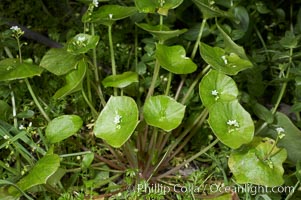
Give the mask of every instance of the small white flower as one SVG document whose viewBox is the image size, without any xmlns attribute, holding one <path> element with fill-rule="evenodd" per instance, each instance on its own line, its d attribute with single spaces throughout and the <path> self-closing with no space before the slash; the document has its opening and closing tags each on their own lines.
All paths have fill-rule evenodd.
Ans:
<svg viewBox="0 0 301 200">
<path fill-rule="evenodd" d="M 86 37 L 84 36 L 79 36 L 77 39 L 77 41 L 82 42 L 86 40 Z"/>
<path fill-rule="evenodd" d="M 24 130 L 25 128 L 22 123 L 19 127 L 20 130 Z"/>
<path fill-rule="evenodd" d="M 14 31 L 17 31 L 15 32 L 22 30 L 17 26 L 12 26 L 10 29 Z"/>
<path fill-rule="evenodd" d="M 217 96 L 218 95 L 218 91 L 217 90 L 213 90 L 212 92 L 211 90 L 211 94 L 214 96 Z"/>
<path fill-rule="evenodd" d="M 233 119 L 235 120 L 229 120 L 227 121 L 227 125 L 237 127 L 239 127 L 239 122 L 238 124 L 237 120 Z"/>
<path fill-rule="evenodd" d="M 224 64 L 228 64 L 228 61 L 225 55 L 224 54 L 221 58 L 223 59 L 224 63 Z"/>
<path fill-rule="evenodd" d="M 32 122 L 30 122 L 28 126 L 28 127 L 32 127 Z"/>
<path fill-rule="evenodd" d="M 281 127 L 280 127 L 276 128 L 276 129 L 279 139 L 283 139 L 281 138 L 285 137 L 285 130 Z"/>
<path fill-rule="evenodd" d="M 286 131 L 281 127 L 277 127 L 279 128 L 276 128 L 276 130 L 278 134 L 283 133 Z"/>
<path fill-rule="evenodd" d="M 5 140 L 9 139 L 9 136 L 8 135 L 4 135 L 3 137 Z"/>
<path fill-rule="evenodd" d="M 98 0 L 93 0 L 92 4 L 96 7 L 98 7 L 99 3 Z"/>
<path fill-rule="evenodd" d="M 109 18 L 112 19 L 113 18 L 113 14 L 109 14 Z"/>
<path fill-rule="evenodd" d="M 114 124 L 119 124 L 121 121 L 122 116 L 121 116 L 117 114 L 114 118 L 114 122 L 113 120 Z"/>
</svg>

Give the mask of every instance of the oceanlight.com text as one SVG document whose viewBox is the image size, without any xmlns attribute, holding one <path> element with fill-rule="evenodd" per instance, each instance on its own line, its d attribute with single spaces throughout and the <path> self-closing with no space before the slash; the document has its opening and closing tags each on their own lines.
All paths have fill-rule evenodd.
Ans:
<svg viewBox="0 0 301 200">
<path fill-rule="evenodd" d="M 200 194 L 205 192 L 208 193 L 234 193 L 232 192 L 239 193 L 248 193 L 252 195 L 260 194 L 265 193 L 288 193 L 293 192 L 294 188 L 294 186 L 283 186 L 271 187 L 246 184 L 238 186 L 238 185 L 227 186 L 222 184 L 215 184 L 217 183 L 203 185 L 199 186 L 185 186 L 178 184 L 177 184 L 173 186 L 169 186 L 161 184 L 157 183 L 159 184 L 138 184 L 136 188 L 135 189 L 137 192 L 148 193 L 166 194 L 169 193 L 196 193 Z"/>
</svg>

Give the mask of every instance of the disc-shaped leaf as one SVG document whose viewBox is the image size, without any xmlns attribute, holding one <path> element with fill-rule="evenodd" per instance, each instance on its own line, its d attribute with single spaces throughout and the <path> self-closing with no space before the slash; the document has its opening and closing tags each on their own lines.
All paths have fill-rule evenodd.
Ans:
<svg viewBox="0 0 301 200">
<path fill-rule="evenodd" d="M 36 65 L 27 63 L 19 63 L 21 62 L 17 59 L 9 58 L 6 59 L 0 61 L 0 81 L 5 81 L 21 79 L 36 76 L 41 74 L 43 70 L 44 69 Z"/>
<path fill-rule="evenodd" d="M 281 164 L 286 160 L 287 154 L 286 149 L 280 149 L 276 147 L 273 147 L 274 141 L 268 138 L 262 138 L 256 137 L 251 144 L 244 148 L 240 150 L 233 151 L 230 156 L 228 163 L 230 169 L 236 179 L 237 182 L 243 184 L 247 184 L 249 183 L 257 185 L 262 185 L 270 187 L 280 186 L 284 183 L 283 176 L 284 170 Z"/>
<path fill-rule="evenodd" d="M 94 35 L 90 35 L 81 33 L 82 34 L 79 34 L 70 39 L 67 43 L 67 51 L 71 53 L 76 55 L 78 54 L 82 54 L 87 52 L 91 49 L 95 48 L 96 47 L 99 40 L 99 36 Z"/>
<path fill-rule="evenodd" d="M 187 30 L 188 29 L 174 30 L 170 30 L 167 26 L 161 25 L 154 26 L 144 23 L 139 23 L 141 24 L 136 24 L 137 26 L 146 31 L 150 33 L 155 37 L 156 37 L 161 41 L 165 41 L 172 38 L 177 37 L 182 34 L 186 32 Z"/>
<path fill-rule="evenodd" d="M 111 87 L 122 88 L 126 87 L 131 84 L 135 82 L 138 82 L 138 74 L 134 72 L 132 72 L 128 71 L 130 72 L 125 72 L 121 74 L 115 75 L 111 75 L 106 77 L 102 82 L 102 83 L 104 86 L 105 87 Z"/>
<path fill-rule="evenodd" d="M 267 136 L 276 139 L 278 135 L 277 130 L 277 128 L 282 128 L 283 132 L 280 133 L 285 135 L 284 136 L 284 137 L 279 140 L 277 144 L 278 147 L 284 148 L 287 150 L 288 154 L 288 159 L 292 162 L 296 163 L 301 160 L 301 153 L 300 149 L 301 143 L 301 132 L 284 113 L 277 112 L 275 116 L 275 124 L 272 125 L 263 130 L 261 134 L 263 136 Z"/>
<path fill-rule="evenodd" d="M 48 178 L 56 172 L 60 165 L 60 157 L 56 154 L 52 154 L 50 155 L 46 155 L 38 161 L 25 177 L 24 177 L 16 184 L 21 190 L 25 191 L 29 189 L 34 186 L 36 186 L 42 184 L 46 184 Z M 9 193 L 16 195 L 19 193 L 17 189 L 13 187 L 9 187 Z"/>
<path fill-rule="evenodd" d="M 249 113 L 239 104 L 237 100 L 229 102 L 217 102 L 210 107 L 209 112 L 209 119 L 208 119 L 210 126 L 215 134 L 221 142 L 230 147 L 234 149 L 239 147 L 244 144 L 251 142 L 253 138 L 254 132 L 254 125 L 251 117 Z"/>
<path fill-rule="evenodd" d="M 204 106 L 209 107 L 213 104 L 217 102 L 228 102 L 236 99 L 238 95 L 238 89 L 234 80 L 230 77 L 222 73 L 215 70 L 210 70 L 203 78 L 199 85 L 199 93 Z"/>
<path fill-rule="evenodd" d="M 48 51 L 44 56 L 41 61 L 40 66 L 44 68 L 52 73 L 56 75 L 61 75 L 66 74 L 71 71 L 71 70 L 76 69 L 77 64 L 80 57 L 72 54 L 68 52 L 64 49 L 57 48 L 53 48 Z"/>
<path fill-rule="evenodd" d="M 203 43 L 201 43 L 200 48 L 201 55 L 204 60 L 215 69 L 229 75 L 235 75 L 239 72 L 248 68 L 250 68 L 253 66 L 251 62 L 238 56 L 236 53 L 226 53 L 226 51 L 221 48 L 217 47 L 212 47 Z"/>
<path fill-rule="evenodd" d="M 73 70 L 66 75 L 66 85 L 61 88 L 57 91 L 53 97 L 56 98 L 61 98 L 72 93 L 77 91 L 80 90 L 82 86 L 82 82 L 85 76 L 87 67 L 85 60 L 80 60 L 82 61 L 79 61 L 77 69 Z"/>
<path fill-rule="evenodd" d="M 158 127 L 166 131 L 170 131 L 178 127 L 181 123 L 184 116 L 185 110 L 185 106 L 179 103 L 175 100 L 168 96 L 160 95 L 158 96 L 153 96 L 147 99 L 144 105 L 143 112 L 145 119 L 148 124 L 153 126 Z"/>
<path fill-rule="evenodd" d="M 75 115 L 63 115 L 54 119 L 48 124 L 45 133 L 46 131 L 46 136 L 48 140 L 50 143 L 54 143 L 59 142 L 71 136 L 77 132 L 82 126 L 83 122 L 81 118 L 79 116 Z"/>
<path fill-rule="evenodd" d="M 233 53 L 237 55 L 242 59 L 249 61 L 248 58 L 245 53 L 244 48 L 236 44 L 231 38 L 223 29 L 218 23 L 217 26 L 223 37 L 225 46 L 225 51 L 228 53 Z M 251 63 L 250 63 L 251 65 L 253 64 Z"/>
<path fill-rule="evenodd" d="M 178 45 L 169 47 L 161 44 L 157 44 L 156 55 L 156 57 L 163 68 L 173 73 L 178 74 L 186 74 L 194 72 L 197 68 L 197 66 L 190 58 L 186 57 L 186 52 L 184 48 L 182 46 Z"/>
<path fill-rule="evenodd" d="M 138 9 L 140 12 L 147 13 L 155 13 L 157 6 L 158 8 L 159 2 L 155 0 L 135 0 L 135 5 Z"/>
<path fill-rule="evenodd" d="M 149 13 L 155 13 L 157 9 L 157 12 L 162 15 L 167 15 L 169 9 L 173 9 L 179 6 L 183 1 L 184 0 L 166 0 L 162 1 L 162 5 L 159 0 L 135 0 L 135 4 L 138 9 L 140 12 Z"/>
<path fill-rule="evenodd" d="M 93 22 L 103 24 L 108 26 L 112 25 L 115 21 L 123 19 L 128 17 L 136 13 L 137 11 L 136 7 L 130 7 L 115 5 L 105 5 L 103 6 L 102 6 L 98 9 L 92 13 L 91 20 Z"/>
<path fill-rule="evenodd" d="M 110 145 L 117 148 L 121 147 L 130 137 L 134 131 L 138 123 L 138 108 L 135 102 L 131 97 L 123 96 L 112 96 L 109 100 L 106 105 L 103 109 L 98 117 L 97 121 L 95 123 L 94 132 L 96 136 L 104 140 Z"/>
</svg>

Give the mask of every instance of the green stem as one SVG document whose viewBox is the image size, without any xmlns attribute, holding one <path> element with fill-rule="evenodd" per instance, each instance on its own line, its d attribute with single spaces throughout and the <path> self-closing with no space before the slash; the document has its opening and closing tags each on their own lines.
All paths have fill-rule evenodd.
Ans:
<svg viewBox="0 0 301 200">
<path fill-rule="evenodd" d="M 17 128 L 18 128 L 18 123 L 16 115 L 16 109 L 17 111 L 16 106 L 15 99 L 14 90 L 13 92 L 12 87 L 10 83 L 9 86 L 10 92 L 12 105 L 13 111 L 12 109 L 13 115 L 14 127 Z M 13 56 L 11 52 L 8 47 L 5 46 L 4 49 L 6 53 L 9 58 L 13 58 Z"/>
<path fill-rule="evenodd" d="M 219 142 L 219 139 L 216 139 L 206 147 L 188 159 L 184 161 L 184 162 L 172 169 L 158 176 L 157 179 L 160 179 L 167 176 L 168 175 L 177 171 L 182 167 L 189 163 L 203 154 L 213 147 L 213 146 Z"/>
<path fill-rule="evenodd" d="M 97 55 L 96 48 L 93 48 L 92 52 L 93 56 L 93 67 L 94 75 L 96 83 L 97 89 L 101 102 L 102 106 L 104 107 L 106 104 L 105 98 L 104 98 L 102 90 L 100 85 L 99 74 L 97 62 Z M 94 25 L 92 22 L 91 27 L 91 34 L 94 35 L 95 35 Z M 88 90 L 90 91 L 89 87 L 90 83 L 88 85 Z M 90 97 L 90 93 L 92 92 L 89 92 L 89 99 Z"/>
<path fill-rule="evenodd" d="M 112 25 L 109 25 L 108 28 L 109 45 L 110 48 L 111 60 L 112 74 L 115 75 L 116 75 L 116 66 L 114 52 L 113 44 L 112 35 Z M 114 88 L 114 96 L 117 96 L 117 88 Z"/>
<path fill-rule="evenodd" d="M 92 104 L 87 97 L 83 89 L 81 90 L 82 92 L 82 96 L 83 94 L 84 99 L 90 108 L 92 112 L 94 119 L 96 119 L 98 115 L 98 113 Z"/>
<path fill-rule="evenodd" d="M 35 94 L 27 78 L 24 79 L 28 89 L 36 105 L 40 111 L 41 113 L 48 122 L 50 122 L 51 121 L 47 114 L 46 113 L 37 99 Z"/>
<path fill-rule="evenodd" d="M 180 94 L 181 91 L 183 87 L 187 76 L 185 75 L 183 75 L 181 81 L 179 85 L 175 96 L 175 100 L 177 100 L 179 98 Z"/>
<path fill-rule="evenodd" d="M 90 151 L 85 151 L 83 152 L 71 153 L 67 154 L 63 154 L 59 156 L 61 158 L 72 157 L 84 155 L 89 154 L 92 152 Z"/>
<path fill-rule="evenodd" d="M 155 86 L 159 73 L 160 69 L 160 65 L 158 60 L 156 60 L 154 70 L 151 84 L 149 89 L 148 92 L 146 99 L 153 95 L 154 90 Z"/>
<path fill-rule="evenodd" d="M 300 181 L 297 181 L 297 182 L 293 188 L 290 192 L 285 199 L 286 200 L 292 199 L 291 198 L 295 192 L 295 190 L 296 192 L 300 184 Z"/>
<path fill-rule="evenodd" d="M 275 104 L 275 105 L 272 110 L 272 113 L 275 114 L 277 110 L 284 95 L 287 85 L 287 81 L 285 81 L 282 86 L 280 92 L 280 93 Z M 289 78 L 290 68 L 290 67 L 292 63 L 293 50 L 291 47 L 290 52 L 289 63 L 287 71 L 285 77 L 287 79 Z"/>
<path fill-rule="evenodd" d="M 19 54 L 19 58 L 21 64 L 22 62 L 22 55 L 20 42 L 19 37 L 16 37 L 18 48 Z"/>
<path fill-rule="evenodd" d="M 204 74 L 210 69 L 210 65 L 207 65 L 198 75 L 194 81 L 190 86 L 187 92 L 183 98 L 181 102 L 183 104 L 185 104 L 189 96 L 190 96 L 196 85 Z"/>
<path fill-rule="evenodd" d="M 195 56 L 200 43 L 200 42 L 204 29 L 207 19 L 205 17 L 202 21 L 199 32 L 198 36 L 196 41 L 191 55 L 191 59 L 194 59 Z"/>
<path fill-rule="evenodd" d="M 170 91 L 172 78 L 172 74 L 170 71 L 168 74 L 168 79 L 166 88 L 165 92 L 165 96 L 166 94 L 168 96 Z"/>
</svg>

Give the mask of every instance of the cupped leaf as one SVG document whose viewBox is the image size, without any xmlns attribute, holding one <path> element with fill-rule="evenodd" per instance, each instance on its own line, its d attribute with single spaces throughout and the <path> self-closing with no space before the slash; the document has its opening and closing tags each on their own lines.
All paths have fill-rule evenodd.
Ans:
<svg viewBox="0 0 301 200">
<path fill-rule="evenodd" d="M 149 13 L 155 13 L 157 9 L 157 12 L 162 15 L 167 15 L 169 9 L 173 9 L 179 6 L 183 1 L 184 0 L 166 0 L 162 1 L 154 0 L 135 0 L 135 4 L 138 9 L 140 12 Z"/>
<path fill-rule="evenodd" d="M 55 93 L 53 97 L 57 99 L 57 98 L 61 98 L 66 96 L 74 92 L 75 92 L 79 91 L 82 87 L 82 82 L 84 78 L 86 73 L 87 67 L 86 61 L 83 59 L 80 61 L 79 61 L 77 69 L 73 70 L 66 75 L 66 85 L 61 88 Z"/>
<path fill-rule="evenodd" d="M 122 88 L 126 87 L 131 84 L 135 82 L 138 82 L 138 74 L 134 72 L 132 72 L 128 71 L 130 72 L 125 72 L 121 74 L 115 75 L 111 75 L 105 78 L 102 82 L 102 83 L 104 86 L 105 87 L 109 87 Z"/>
<path fill-rule="evenodd" d="M 294 163 L 296 163 L 301 160 L 301 153 L 300 149 L 301 143 L 301 133 L 300 129 L 298 129 L 286 115 L 280 112 L 277 112 L 275 116 L 275 120 L 274 124 L 264 129 L 260 135 L 270 137 L 274 139 L 278 137 L 279 132 L 281 133 L 279 134 L 285 134 L 283 135 L 285 136 L 278 140 L 277 146 L 286 149 L 288 153 L 288 160 Z M 283 128 L 283 132 L 279 130 L 282 130 Z M 282 129 L 278 129 L 278 128 L 282 128 Z"/>
<path fill-rule="evenodd" d="M 179 103 L 175 100 L 168 96 L 160 95 L 158 96 L 153 96 L 147 99 L 145 103 L 143 108 L 143 112 L 145 119 L 148 124 L 153 126 L 158 127 L 166 131 L 170 131 L 178 127 L 181 123 L 185 113 L 185 106 Z"/>
<path fill-rule="evenodd" d="M 47 138 L 50 143 L 54 143 L 59 142 L 75 134 L 82 126 L 83 122 L 81 118 L 79 116 L 75 115 L 63 115 L 54 119 L 48 124 L 45 133 L 46 131 L 46 136 Z"/>
<path fill-rule="evenodd" d="M 253 111 L 258 118 L 263 120 L 269 124 L 273 123 L 274 119 L 273 113 L 264 106 L 258 103 L 254 103 L 252 106 Z"/>
<path fill-rule="evenodd" d="M 16 185 L 23 191 L 25 191 L 31 188 L 31 187 L 43 184 L 47 184 L 46 183 L 50 176 L 54 174 L 56 172 L 60 165 L 60 157 L 56 154 L 52 154 L 50 155 L 46 155 L 38 161 L 25 177 L 22 178 Z M 9 193 L 18 196 L 20 195 L 18 190 L 15 188 L 11 186 L 9 189 Z"/>
<path fill-rule="evenodd" d="M 226 51 L 221 48 L 217 47 L 212 47 L 203 43 L 201 43 L 200 48 L 201 55 L 204 60 L 215 69 L 229 75 L 236 75 L 237 73 L 253 66 L 251 62 L 238 56 L 236 53 L 226 53 Z"/>
<path fill-rule="evenodd" d="M 91 21 L 95 23 L 99 23 L 104 25 L 111 26 L 115 21 L 123 19 L 128 17 L 136 13 L 137 12 L 137 8 L 135 7 L 130 7 L 115 5 L 105 5 L 103 6 L 102 6 L 97 10 L 93 12 L 91 17 Z"/>
<path fill-rule="evenodd" d="M 252 143 L 242 149 L 238 150 L 232 152 L 228 161 L 229 167 L 235 178 L 238 183 L 245 184 L 252 183 L 250 184 L 262 185 L 270 187 L 280 186 L 284 183 L 283 176 L 284 170 L 282 166 L 283 162 L 286 160 L 287 154 L 286 150 L 277 148 L 273 146 L 275 141 L 271 139 L 267 138 L 263 138 L 255 137 Z"/>
<path fill-rule="evenodd" d="M 231 17 L 231 15 L 227 12 L 220 9 L 216 6 L 214 1 L 208 0 L 192 0 L 200 10 L 203 15 L 203 18 L 210 19 L 210 18 L 221 17 Z"/>
<path fill-rule="evenodd" d="M 44 68 L 50 72 L 56 75 L 62 75 L 66 74 L 77 67 L 78 61 L 81 58 L 68 52 L 64 49 L 57 48 L 53 48 L 48 51 L 44 56 L 41 61 L 40 66 Z"/>
<path fill-rule="evenodd" d="M 139 12 L 148 13 L 155 13 L 156 10 L 158 6 L 159 5 L 157 0 L 135 0 L 135 5 L 139 11 Z"/>
<path fill-rule="evenodd" d="M 94 49 L 97 45 L 99 40 L 99 36 L 94 35 L 90 35 L 81 33 L 82 34 L 79 34 L 70 39 L 67 43 L 67 51 L 71 53 L 76 55 L 85 53 L 89 51 L 90 49 Z"/>
<path fill-rule="evenodd" d="M 187 30 L 188 29 L 174 30 L 170 30 L 167 26 L 161 25 L 154 26 L 144 23 L 136 24 L 137 26 L 146 31 L 150 33 L 155 37 L 156 37 L 161 41 L 165 41 L 172 38 L 177 37 L 182 34 L 186 32 Z"/>
<path fill-rule="evenodd" d="M 229 102 L 217 102 L 210 107 L 209 112 L 209 117 L 208 121 L 210 126 L 214 133 L 222 143 L 234 149 L 238 148 L 242 145 L 251 142 L 253 138 L 254 132 L 254 125 L 251 117 L 249 113 L 241 106 L 237 100 Z"/>
<path fill-rule="evenodd" d="M 138 108 L 135 102 L 131 97 L 123 96 L 112 96 L 109 100 L 104 108 L 101 112 L 95 124 L 94 131 L 96 137 L 100 138 L 106 141 L 110 145 L 116 148 L 121 147 L 130 137 L 134 131 L 138 123 Z"/>
<path fill-rule="evenodd" d="M 225 50 L 226 52 L 231 54 L 232 53 L 236 54 L 237 56 L 238 57 L 244 60 L 249 61 L 252 67 L 252 63 L 248 60 L 248 58 L 245 53 L 244 48 L 236 44 L 231 38 L 223 29 L 218 23 L 216 24 L 219 30 L 223 37 L 225 46 Z"/>
<path fill-rule="evenodd" d="M 5 59 L 0 61 L 0 81 L 7 81 L 20 79 L 27 78 L 35 76 L 40 76 L 43 70 L 44 69 L 36 65 L 27 63 L 19 63 L 21 62 L 17 59 L 9 58 Z"/>
<path fill-rule="evenodd" d="M 86 154 L 83 156 L 82 165 L 83 168 L 87 168 L 90 167 L 90 166 L 92 163 L 94 159 L 94 153 L 92 152 L 87 154 Z"/>
<path fill-rule="evenodd" d="M 222 73 L 215 70 L 210 70 L 203 78 L 199 85 L 199 93 L 204 106 L 209 107 L 215 103 L 218 102 L 228 102 L 236 99 L 238 95 L 238 89 L 234 80 L 230 77 Z"/>
<path fill-rule="evenodd" d="M 186 52 L 184 48 L 182 46 L 178 45 L 169 47 L 162 44 L 157 44 L 156 55 L 156 57 L 163 68 L 173 73 L 178 74 L 187 74 L 196 71 L 197 67 L 197 66 L 190 58 L 186 57 Z"/>
</svg>

